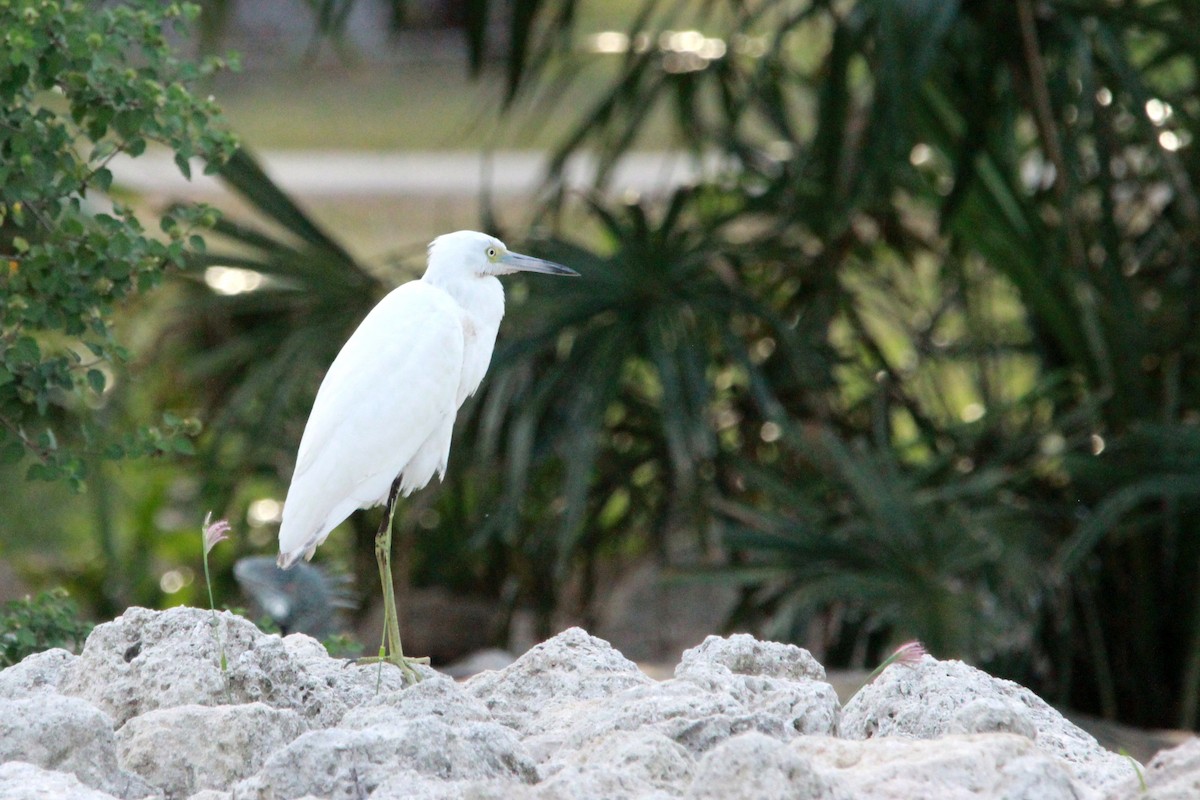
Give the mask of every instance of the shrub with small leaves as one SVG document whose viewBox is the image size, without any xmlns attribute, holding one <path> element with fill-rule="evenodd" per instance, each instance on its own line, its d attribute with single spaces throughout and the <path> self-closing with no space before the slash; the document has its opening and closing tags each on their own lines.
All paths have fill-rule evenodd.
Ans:
<svg viewBox="0 0 1200 800">
<path fill-rule="evenodd" d="M 97 404 L 128 354 L 114 335 L 113 314 L 122 299 L 156 285 L 166 271 L 181 266 L 188 255 L 205 247 L 197 232 L 216 223 L 216 212 L 204 206 L 173 209 L 160 219 L 161 234 L 149 232 L 130 207 L 106 197 L 114 178 L 108 164 L 119 154 L 137 157 L 153 143 L 170 148 L 183 175 L 191 177 L 190 158 L 199 157 L 210 172 L 230 157 L 236 146 L 212 100 L 196 95 L 190 86 L 226 63 L 216 58 L 195 65 L 174 56 L 167 34 L 196 17 L 196 5 L 144 1 L 104 6 L 70 0 L 0 0 L 0 451 L 0 463 L 29 459 L 29 478 L 65 479 L 81 487 L 88 453 L 115 458 L 189 449 L 195 423 L 175 416 L 136 431 L 102 433 L 76 421 Z"/>
<path fill-rule="evenodd" d="M 80 618 L 79 610 L 63 588 L 40 592 L 37 596 L 6 602 L 0 610 L 0 669 L 12 666 L 31 654 L 58 647 L 76 651 L 89 634 L 93 626 Z"/>
</svg>

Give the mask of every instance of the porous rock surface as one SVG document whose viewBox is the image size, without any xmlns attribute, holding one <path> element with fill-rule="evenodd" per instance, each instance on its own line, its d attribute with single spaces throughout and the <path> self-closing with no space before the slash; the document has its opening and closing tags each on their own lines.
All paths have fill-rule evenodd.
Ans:
<svg viewBox="0 0 1200 800">
<path fill-rule="evenodd" d="M 920 739 L 936 739 L 951 734 L 1011 732 L 1031 740 L 1036 750 L 1064 762 L 1081 782 L 1102 789 L 1131 774 L 1130 759 L 1103 749 L 1092 736 L 1065 720 L 1058 712 L 1026 688 L 1012 682 L 998 679 L 956 660 L 939 661 L 927 655 L 918 663 L 902 669 L 890 669 L 852 698 L 843 709 L 841 735 L 849 740 L 893 736 Z"/>
<path fill-rule="evenodd" d="M 712 637 L 685 653 L 672 679 L 656 683 L 601 639 L 573 628 L 533 648 L 511 665 L 458 683 L 425 668 L 423 682 L 406 688 L 395 667 L 361 666 L 331 658 L 309 637 L 267 635 L 236 615 L 217 615 L 228 671 L 222 671 L 210 612 L 182 608 L 162 612 L 134 609 L 95 630 L 78 657 L 59 649 L 35 655 L 0 673 L 0 800 L 147 798 L 210 800 L 333 798 L 380 800 L 630 798 L 661 800 L 679 798 L 857 800 L 869 798 L 1004 798 L 1008 800 L 1102 800 L 1200 797 L 1200 739 L 1158 756 L 1144 771 L 1145 794 L 1134 762 L 1107 751 L 1027 690 L 956 662 L 927 658 L 914 665 L 893 665 L 842 709 L 819 664 L 802 648 L 754 640 L 751 636 Z"/>
<path fill-rule="evenodd" d="M 112 622 L 95 627 L 80 656 L 62 670 L 58 688 L 63 693 L 85 699 L 112 717 L 117 727 L 148 711 L 188 704 L 229 705 L 262 702 L 274 708 L 288 708 L 297 712 L 314 728 L 335 724 L 346 711 L 377 694 L 381 689 L 395 690 L 404 686 L 399 672 L 351 665 L 329 657 L 321 643 L 300 633 L 283 638 L 263 634 L 252 622 L 228 612 L 216 614 L 220 645 L 214 634 L 211 613 L 197 609 L 182 608 L 161 612 L 133 607 Z M 224 649 L 228 670 L 220 668 L 220 652 Z"/>
<path fill-rule="evenodd" d="M 86 785 L 122 798 L 143 797 L 151 793 L 151 786 L 133 773 L 122 770 L 118 764 L 112 720 L 105 713 L 83 700 L 49 692 L 40 692 L 21 699 L 0 700 L 0 763 L 23 762 L 71 774 Z"/>
<path fill-rule="evenodd" d="M 1193 738 L 1172 749 L 1160 752 L 1152 759 L 1140 775 L 1129 775 L 1110 789 L 1105 800 L 1122 800 L 1135 797 L 1145 800 L 1194 800 L 1200 797 L 1200 738 Z"/>
<path fill-rule="evenodd" d="M 302 717 L 291 708 L 273 708 L 259 701 L 245 704 L 209 706 L 190 704 L 153 710 L 130 719 L 116 734 L 119 762 L 170 797 L 186 797 L 204 789 L 224 789 L 231 779 L 246 778 L 258 772 L 271 754 L 285 747 L 309 729 Z"/>
</svg>

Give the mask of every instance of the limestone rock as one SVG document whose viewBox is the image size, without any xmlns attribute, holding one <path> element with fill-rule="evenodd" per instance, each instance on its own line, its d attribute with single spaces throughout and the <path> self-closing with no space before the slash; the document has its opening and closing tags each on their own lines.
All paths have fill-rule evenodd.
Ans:
<svg viewBox="0 0 1200 800">
<path fill-rule="evenodd" d="M 846 792 L 849 797 L 876 800 L 907 800 L 926 797 L 941 800 L 979 800 L 986 797 L 1007 800 L 1095 800 L 1099 793 L 1074 779 L 1063 763 L 1042 752 L 1027 737 L 1004 733 L 943 737 L 936 740 L 915 740 L 898 736 L 855 741 L 825 737 L 802 737 L 791 742 L 791 747 L 809 758 L 814 769 L 833 785 Z"/>
<path fill-rule="evenodd" d="M 390 691 L 403 686 L 402 674 L 393 667 L 359 666 L 331 658 L 317 641 L 298 633 L 285 639 L 260 632 L 251 622 L 225 611 L 217 615 L 229 671 L 222 673 L 209 611 L 189 608 L 176 608 L 160 612 L 132 607 L 114 621 L 97 626 L 90 635 L 79 658 L 65 669 L 60 691 L 83 698 L 110 715 L 119 726 L 130 719 L 156 709 L 195 704 L 211 706 L 258 702 L 299 712 L 314 728 L 334 724 L 349 708 L 376 694 L 377 686 Z"/>
<path fill-rule="evenodd" d="M 338 726 L 305 734 L 274 754 L 257 774 L 239 785 L 238 792 L 261 798 L 294 798 L 306 795 L 359 797 L 381 790 L 379 797 L 411 797 L 469 796 L 452 793 L 473 786 L 487 796 L 486 786 L 516 787 L 538 781 L 537 768 L 513 730 L 495 722 L 484 703 L 448 678 L 434 675 L 411 687 L 377 695 L 344 714 Z"/>
<path fill-rule="evenodd" d="M 373 697 L 347 712 L 337 726 L 349 729 L 364 729 L 375 725 L 415 719 L 428 716 L 438 718 L 452 725 L 460 725 L 475 722 L 492 722 L 493 719 L 485 704 L 454 681 L 442 676 L 426 679 L 413 686 Z"/>
<path fill-rule="evenodd" d="M 193 703 L 215 705 L 226 700 L 226 686 L 218 664 L 218 649 L 213 637 L 210 614 L 197 609 L 176 609 L 161 613 L 139 608 L 131 608 L 114 621 L 97 626 L 89 636 L 80 657 L 67 670 L 59 689 L 65 693 L 85 699 L 111 716 L 119 726 L 142 713 L 159 708 Z M 226 648 L 232 658 L 253 647 L 262 635 L 250 622 L 226 613 L 219 616 Z"/>
<path fill-rule="evenodd" d="M 686 654 L 674 680 L 636 684 L 610 694 L 551 704 L 520 724 L 528 749 L 550 775 L 570 754 L 616 731 L 653 730 L 698 756 L 731 737 L 747 731 L 756 731 L 782 740 L 804 733 L 835 733 L 837 726 L 838 702 L 832 687 L 814 677 L 824 672 L 805 650 L 791 646 L 757 642 L 748 636 L 726 638 L 714 637 Z"/>
<path fill-rule="evenodd" d="M 65 671 L 77 657 L 65 649 L 56 648 L 29 655 L 19 663 L 0 672 L 0 699 L 15 699 L 24 697 L 39 691 L 56 691 Z"/>
<path fill-rule="evenodd" d="M 675 673 L 677 678 L 693 680 L 698 683 L 711 679 L 714 674 L 722 678 L 728 674 L 775 678 L 793 681 L 815 680 L 824 682 L 827 673 L 808 651 L 795 645 L 760 641 L 747 634 L 735 634 L 729 637 L 709 636 L 698 646 L 685 651 Z"/>
<path fill-rule="evenodd" d="M 686 786 L 691 780 L 695 765 L 694 760 L 686 749 L 663 734 L 651 730 L 643 729 L 634 731 L 614 731 L 594 742 L 591 747 L 576 752 L 573 758 L 537 787 L 537 797 L 549 800 L 572 800 L 576 798 L 665 798 L 676 796 L 681 786 Z"/>
<path fill-rule="evenodd" d="M 800 734 L 831 734 L 837 731 L 840 704 L 832 687 L 827 683 L 825 670 L 807 651 L 794 645 L 759 641 L 746 634 L 737 634 L 727 638 L 710 636 L 699 646 L 685 652 L 675 672 L 676 680 L 689 682 L 715 693 L 725 693 L 744 706 L 747 712 L 778 717 Z"/>
<path fill-rule="evenodd" d="M 366 797 L 395 772 L 408 771 L 445 781 L 463 781 L 498 778 L 518 782 L 537 781 L 537 770 L 510 729 L 489 721 L 452 725 L 432 715 L 359 729 L 331 728 L 306 733 L 270 757 L 258 774 L 239 784 L 235 793 L 267 800 L 289 800 L 311 794 L 321 797 Z"/>
<path fill-rule="evenodd" d="M 285 746 L 308 729 L 298 712 L 288 709 L 274 709 L 260 702 L 234 706 L 212 706 L 186 705 L 154 710 L 129 720 L 117 733 L 118 753 L 121 765 L 156 786 L 170 798 L 183 798 L 205 789 L 221 790 L 258 771 L 269 755 Z"/>
<path fill-rule="evenodd" d="M 112 720 L 98 709 L 80 699 L 63 696 L 54 692 L 37 692 L 23 699 L 0 700 L 0 763 L 12 761 L 24 762 L 46 770 L 70 774 L 87 786 L 123 798 L 139 798 L 152 794 L 154 790 L 137 776 L 122 770 L 118 764 Z"/>
<path fill-rule="evenodd" d="M 118 800 L 113 795 L 87 786 L 72 774 L 44 769 L 35 765 L 19 761 L 8 761 L 0 764 L 0 800 Z"/>
<path fill-rule="evenodd" d="M 303 634 L 294 634 L 279 640 L 275 636 L 266 639 L 280 642 L 287 657 L 284 661 L 247 657 L 247 700 L 259 700 L 275 707 L 294 709 L 304 716 L 312 728 L 335 725 L 348 710 L 383 693 L 397 691 L 406 686 L 400 669 L 388 664 L 359 665 L 347 660 L 332 658 L 319 642 Z M 437 677 L 439 673 L 427 666 L 415 664 L 414 669 L 426 679 Z"/>
<path fill-rule="evenodd" d="M 535 787 L 522 783 L 501 779 L 461 780 L 447 781 L 408 770 L 390 773 L 370 795 L 370 800 L 536 800 L 540 798 Z"/>
<path fill-rule="evenodd" d="M 1028 689 L 994 677 L 958 661 L 939 661 L 927 656 L 915 665 L 892 665 L 848 702 L 842 712 L 841 735 L 850 740 L 894 736 L 933 740 L 974 726 L 1025 733 L 1033 729 L 1035 749 L 1066 763 L 1083 784 L 1100 790 L 1134 773 L 1130 760 L 1101 748 L 1094 738 L 1073 724 Z M 980 698 L 986 703 L 972 706 Z M 998 713 L 989 715 L 988 708 Z"/>
<path fill-rule="evenodd" d="M 650 685 L 653 681 L 638 670 L 637 666 L 602 640 L 591 636 L 580 628 L 571 628 L 534 647 L 509 666 L 499 671 L 479 673 L 464 684 L 469 692 L 484 702 L 496 721 L 521 732 L 535 721 L 542 712 L 577 701 L 606 697 L 629 687 Z"/>
<path fill-rule="evenodd" d="M 786 738 L 796 734 L 788 722 L 777 716 L 749 711 L 743 704 L 726 694 L 705 691 L 688 682 L 673 680 L 646 686 L 633 687 L 608 698 L 597 699 L 560 706 L 527 723 L 526 742 L 532 755 L 542 763 L 570 757 L 566 753 L 588 747 L 590 743 L 616 731 L 650 729 L 678 743 L 694 754 L 701 754 L 731 736 L 750 730 L 756 730 L 778 738 Z"/>
<path fill-rule="evenodd" d="M 798 797 L 807 800 L 849 800 L 850 795 L 816 771 L 810 758 L 779 740 L 756 732 L 749 732 L 729 739 L 708 752 L 700 762 L 696 776 L 685 796 L 697 800 L 791 800 Z"/>
<path fill-rule="evenodd" d="M 425 668 L 423 682 L 407 688 L 394 666 L 356 666 L 330 656 L 309 636 L 272 637 L 230 614 L 218 614 L 229 670 L 221 672 L 208 611 L 131 609 L 118 619 L 96 628 L 79 657 L 60 650 L 38 654 L 0 673 L 0 763 L 0 800 L 43 798 L 201 800 L 340 798 L 347 800 L 565 800 L 576 797 L 657 800 L 680 798 L 875 800 L 926 797 L 950 800 L 1121 800 L 1141 794 L 1133 763 L 1103 748 L 1030 692 L 956 662 L 925 660 L 913 666 L 893 666 L 841 708 L 821 666 L 805 650 L 744 636 L 712 637 L 685 653 L 672 679 L 654 682 L 606 642 L 574 628 L 538 646 L 507 667 L 458 683 Z M 1200 796 L 1200 739 L 1155 759 L 1145 772 L 1150 800 L 1181 800 Z"/>
<path fill-rule="evenodd" d="M 1176 747 L 1160 752 L 1146 765 L 1141 780 L 1133 774 L 1109 789 L 1106 800 L 1124 800 L 1131 797 L 1140 800 L 1194 800 L 1200 796 L 1200 738 L 1193 738 Z M 1141 789 L 1143 780 L 1145 784 L 1145 790 Z"/>
<path fill-rule="evenodd" d="M 954 711 L 946 726 L 946 732 L 952 734 L 964 734 L 998 732 L 1016 733 L 1030 739 L 1036 739 L 1038 732 L 1031 714 L 1025 706 L 1010 698 L 992 697 L 978 697 Z"/>
</svg>

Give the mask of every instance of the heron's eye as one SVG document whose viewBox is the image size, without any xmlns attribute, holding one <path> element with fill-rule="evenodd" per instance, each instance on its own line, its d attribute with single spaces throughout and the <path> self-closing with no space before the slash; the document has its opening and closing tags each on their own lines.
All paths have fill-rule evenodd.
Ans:
<svg viewBox="0 0 1200 800">
<path fill-rule="evenodd" d="M 486 251 L 486 255 L 489 260 L 493 260 L 497 257 L 498 253 L 497 249 L 494 247 L 489 247 Z"/>
</svg>

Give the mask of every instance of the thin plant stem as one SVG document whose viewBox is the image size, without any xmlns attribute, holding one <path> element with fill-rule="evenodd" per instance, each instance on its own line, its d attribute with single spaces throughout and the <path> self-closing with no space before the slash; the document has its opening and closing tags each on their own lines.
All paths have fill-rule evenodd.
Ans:
<svg viewBox="0 0 1200 800">
<path fill-rule="evenodd" d="M 864 683 L 855 693 L 852 697 L 856 696 L 870 685 L 890 666 L 897 663 L 911 667 L 920 662 L 928 653 L 920 641 L 914 640 L 904 644 L 899 647 L 873 670 Z"/>
<path fill-rule="evenodd" d="M 206 586 L 210 602 L 210 609 L 213 634 L 219 653 L 219 664 L 222 674 L 227 702 L 231 702 L 231 695 L 229 683 L 227 658 L 216 610 L 208 558 L 211 549 L 219 542 L 227 538 L 227 533 L 230 527 L 228 521 L 222 520 L 210 524 L 211 512 L 206 515 L 202 529 L 202 559 Z"/>
<path fill-rule="evenodd" d="M 223 673 L 227 672 L 227 660 L 222 639 L 220 635 L 218 618 L 215 609 L 215 601 L 213 592 L 207 553 L 205 553 L 203 561 L 206 585 L 210 602 L 210 610 L 212 617 L 212 625 L 220 653 L 220 666 Z"/>
</svg>

